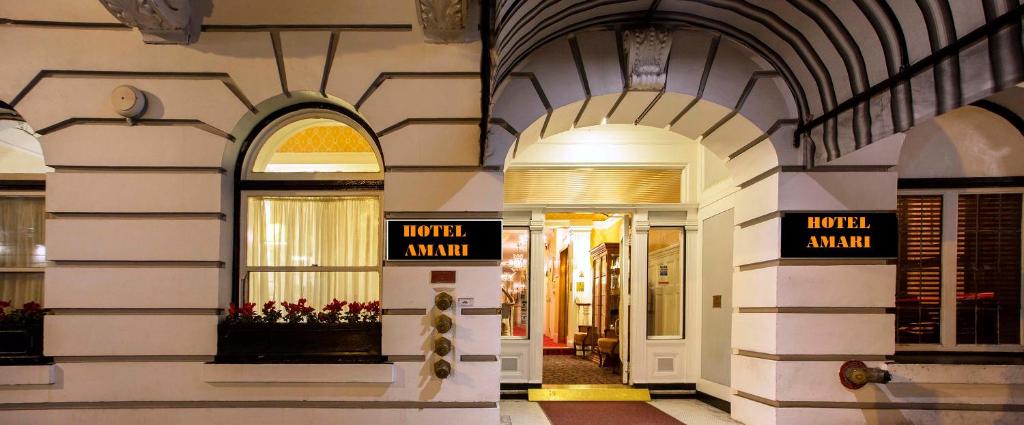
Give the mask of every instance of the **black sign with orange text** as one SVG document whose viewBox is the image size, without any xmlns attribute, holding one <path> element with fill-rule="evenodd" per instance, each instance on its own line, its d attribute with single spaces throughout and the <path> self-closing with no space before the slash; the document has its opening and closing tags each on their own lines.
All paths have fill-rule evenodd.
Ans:
<svg viewBox="0 0 1024 425">
<path fill-rule="evenodd" d="M 831 212 L 783 212 L 781 220 L 781 258 L 878 258 L 883 259 L 896 258 L 898 253 L 898 239 L 897 216 L 895 212 L 874 212 L 835 211 Z"/>
<path fill-rule="evenodd" d="M 502 220 L 387 220 L 387 260 L 396 261 L 429 261 L 447 260 L 454 261 L 477 260 L 488 260 L 499 261 L 501 257 Z"/>
</svg>

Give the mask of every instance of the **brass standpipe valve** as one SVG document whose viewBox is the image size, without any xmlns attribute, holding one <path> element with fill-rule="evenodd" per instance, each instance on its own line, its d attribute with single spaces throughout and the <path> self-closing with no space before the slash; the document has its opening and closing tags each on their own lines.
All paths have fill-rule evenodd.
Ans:
<svg viewBox="0 0 1024 425">
<path fill-rule="evenodd" d="M 449 309 L 453 305 L 454 301 L 452 296 L 446 292 L 441 292 L 435 296 L 434 302 L 436 307 L 441 311 L 445 311 Z"/>
<path fill-rule="evenodd" d="M 445 360 L 441 359 L 435 362 L 433 367 L 435 376 L 441 379 L 447 378 L 451 373 L 451 364 Z"/>
<path fill-rule="evenodd" d="M 435 296 L 434 305 L 439 310 L 439 314 L 433 319 L 433 325 L 438 335 L 433 344 L 433 350 L 435 354 L 442 357 L 433 363 L 433 367 L 434 375 L 440 379 L 444 379 L 451 375 L 451 363 L 442 358 L 452 352 L 452 341 L 442 335 L 450 332 L 453 326 L 452 318 L 442 312 L 450 309 L 454 303 L 453 297 L 446 292 L 441 292 Z"/>
<path fill-rule="evenodd" d="M 438 338 L 434 342 L 434 353 L 440 356 L 444 356 L 451 352 L 452 346 L 451 341 L 443 336 Z"/>
<path fill-rule="evenodd" d="M 891 381 L 891 375 L 888 371 L 878 368 L 870 368 L 860 361 L 846 361 L 841 367 L 839 371 L 839 376 L 841 384 L 848 389 L 859 389 L 870 383 L 877 383 L 884 384 Z"/>
<path fill-rule="evenodd" d="M 434 326 L 438 333 L 442 334 L 446 333 L 450 331 L 453 325 L 451 318 L 443 314 L 436 317 L 434 321 Z"/>
</svg>

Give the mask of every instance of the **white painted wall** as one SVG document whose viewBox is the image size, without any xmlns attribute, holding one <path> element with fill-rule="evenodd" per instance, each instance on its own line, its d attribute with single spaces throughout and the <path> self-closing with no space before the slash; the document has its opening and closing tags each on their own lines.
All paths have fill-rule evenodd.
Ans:
<svg viewBox="0 0 1024 425">
<path fill-rule="evenodd" d="M 1024 174 L 1024 135 L 1003 118 L 978 107 L 966 106 L 955 110 L 917 126 L 907 132 L 899 156 L 898 170 L 900 178 L 977 177 L 1020 176 Z"/>
</svg>

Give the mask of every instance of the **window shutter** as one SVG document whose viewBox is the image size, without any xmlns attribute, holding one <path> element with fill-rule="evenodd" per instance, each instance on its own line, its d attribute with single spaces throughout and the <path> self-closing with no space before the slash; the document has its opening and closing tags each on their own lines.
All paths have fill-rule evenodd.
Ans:
<svg viewBox="0 0 1024 425">
<path fill-rule="evenodd" d="M 909 195 L 898 197 L 899 255 L 897 269 L 896 314 L 896 342 L 902 344 L 912 344 L 916 343 L 933 344 L 939 343 L 939 330 L 941 303 L 941 244 L 942 222 L 942 195 Z"/>
<path fill-rule="evenodd" d="M 957 344 L 1016 344 L 1020 342 L 1021 274 L 1021 235 L 1022 193 L 1008 194 L 963 194 L 959 196 L 957 232 Z"/>
</svg>

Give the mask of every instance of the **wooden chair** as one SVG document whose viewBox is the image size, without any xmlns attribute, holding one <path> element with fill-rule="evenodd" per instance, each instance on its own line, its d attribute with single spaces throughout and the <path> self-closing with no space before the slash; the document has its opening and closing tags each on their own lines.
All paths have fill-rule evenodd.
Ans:
<svg viewBox="0 0 1024 425">
<path fill-rule="evenodd" d="M 610 329 L 605 331 L 605 335 L 597 340 L 597 351 L 599 359 L 599 366 L 604 367 L 609 359 L 618 359 L 618 349 L 619 339 L 616 331 Z"/>
<path fill-rule="evenodd" d="M 597 331 L 595 327 L 587 325 L 579 325 L 579 332 L 575 333 L 573 337 L 573 343 L 574 355 L 579 356 L 582 351 L 582 356 L 587 356 L 588 349 L 592 351 L 594 346 L 596 345 L 597 337 Z"/>
</svg>

